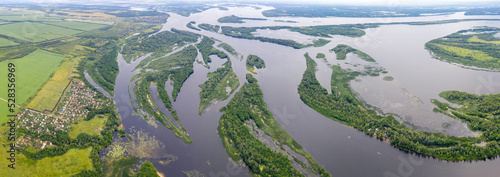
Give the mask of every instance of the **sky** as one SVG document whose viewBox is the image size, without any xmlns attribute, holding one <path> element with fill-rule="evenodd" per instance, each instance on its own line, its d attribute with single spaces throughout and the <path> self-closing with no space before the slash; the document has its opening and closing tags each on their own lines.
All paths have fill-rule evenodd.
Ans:
<svg viewBox="0 0 500 177">
<path fill-rule="evenodd" d="M 320 4 L 340 4 L 363 5 L 384 5 L 388 4 L 409 5 L 439 5 L 462 4 L 486 4 L 493 2 L 492 4 L 500 4 L 500 0 L 220 0 L 217 2 L 243 2 L 247 3 L 251 2 L 272 3 L 280 3 L 303 4 L 309 3 Z M 87 0 L 83 1 L 79 0 L 0 0 L 4 3 L 18 3 L 27 2 L 39 4 L 50 3 L 76 3 L 80 4 L 91 3 L 93 4 L 98 3 L 102 4 L 111 3 L 124 3 L 153 4 L 159 4 L 177 1 L 180 2 L 215 2 L 212 0 Z"/>
</svg>

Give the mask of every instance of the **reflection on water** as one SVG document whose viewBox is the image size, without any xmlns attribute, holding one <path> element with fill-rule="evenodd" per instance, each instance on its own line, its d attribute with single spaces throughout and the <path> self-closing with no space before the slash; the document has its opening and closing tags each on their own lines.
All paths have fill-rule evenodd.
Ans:
<svg viewBox="0 0 500 177">
<path fill-rule="evenodd" d="M 466 69 L 434 59 L 424 48 L 425 42 L 461 30 L 477 26 L 500 26 L 500 22 L 484 21 L 421 26 L 399 25 L 384 26 L 365 30 L 367 34 L 359 39 L 342 36 L 333 36 L 330 43 L 323 47 L 298 49 L 252 40 L 238 39 L 211 32 L 191 30 L 185 26 L 190 20 L 199 23 L 219 24 L 217 18 L 229 15 L 262 18 L 261 11 L 270 8 L 265 6 L 259 10 L 249 7 L 229 7 L 228 11 L 212 9 L 186 17 L 171 13 L 167 23 L 163 26 L 162 31 L 175 28 L 189 31 L 212 37 L 230 45 L 244 57 L 254 53 L 266 61 L 266 69 L 257 71 L 257 78 L 264 94 L 264 99 L 279 124 L 290 133 L 292 137 L 328 171 L 336 176 L 385 176 L 495 176 L 498 172 L 499 160 L 492 160 L 467 163 L 450 163 L 405 153 L 385 143 L 369 137 L 363 133 L 328 119 L 310 108 L 301 101 L 296 91 L 306 67 L 304 53 L 308 52 L 313 59 L 317 53 L 326 53 L 326 59 L 315 59 L 318 64 L 317 76 L 322 86 L 329 89 L 331 73 L 328 66 L 339 65 L 346 68 L 362 67 L 362 61 L 352 56 L 340 61 L 335 59 L 335 54 L 328 51 L 341 43 L 349 45 L 370 55 L 377 61 L 376 65 L 384 68 L 388 73 L 377 77 L 365 76 L 351 82 L 351 86 L 367 104 L 381 108 L 383 112 L 399 114 L 405 124 L 416 129 L 428 131 L 444 131 L 448 134 L 459 136 L 471 136 L 475 134 L 463 123 L 432 111 L 433 106 L 429 99 L 445 101 L 437 96 L 441 91 L 457 90 L 475 93 L 500 93 L 500 87 L 491 84 L 499 82 L 500 73 Z M 215 69 L 225 60 L 214 58 L 210 70 L 198 63 L 194 62 L 194 72 L 186 81 L 180 91 L 177 100 L 173 103 L 182 123 L 191 136 L 193 143 L 188 145 L 174 135 L 172 131 L 161 126 L 155 129 L 138 116 L 134 116 L 129 94 L 133 87 L 128 87 L 129 81 L 135 73 L 131 72 L 144 57 L 127 64 L 119 54 L 118 58 L 120 70 L 116 83 L 114 99 L 125 127 L 144 131 L 155 137 L 166 146 L 162 150 L 179 158 L 166 166 L 154 163 L 158 170 L 168 176 L 182 176 L 186 172 L 200 173 L 206 176 L 245 176 L 249 174 L 247 167 L 236 167 L 227 154 L 216 131 L 221 114 L 218 110 L 226 104 L 232 97 L 225 101 L 218 102 L 200 116 L 198 114 L 200 84 L 206 81 L 206 74 Z M 248 21 L 242 24 L 222 24 L 234 26 L 271 26 L 284 24 L 273 20 L 291 20 L 299 22 L 285 24 L 292 26 L 320 25 L 354 23 L 368 23 L 407 21 L 417 21 L 472 18 L 499 18 L 494 16 L 464 16 L 462 12 L 448 15 L 424 17 L 378 18 L 294 18 L 280 17 L 265 21 Z M 230 62 L 242 85 L 246 74 L 245 61 L 233 56 Z M 295 35 L 280 35 L 279 37 L 294 39 Z M 384 76 L 391 76 L 395 79 L 389 82 L 384 80 Z M 401 168 L 413 169 L 402 174 Z M 166 86 L 171 94 L 170 85 L 167 80 Z"/>
</svg>

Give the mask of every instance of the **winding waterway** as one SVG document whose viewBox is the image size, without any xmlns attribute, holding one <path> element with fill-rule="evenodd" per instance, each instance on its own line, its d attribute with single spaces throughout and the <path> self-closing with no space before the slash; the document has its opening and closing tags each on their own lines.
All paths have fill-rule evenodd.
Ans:
<svg viewBox="0 0 500 177">
<path fill-rule="evenodd" d="M 328 50 L 340 43 L 348 44 L 372 56 L 388 73 L 377 77 L 365 76 L 351 82 L 351 86 L 366 103 L 379 108 L 386 113 L 394 113 L 400 115 L 402 121 L 416 129 L 428 131 L 442 131 L 453 136 L 475 136 L 464 123 L 433 112 L 430 99 L 439 99 L 438 94 L 443 91 L 458 90 L 473 93 L 500 93 L 500 73 L 468 69 L 434 59 L 424 48 L 425 42 L 461 30 L 477 26 L 493 26 L 500 27 L 500 21 L 474 21 L 445 24 L 416 26 L 408 25 L 388 25 L 366 30 L 366 35 L 360 38 L 333 36 L 330 43 L 323 47 L 299 49 L 253 40 L 238 39 L 211 32 L 191 30 L 184 25 L 190 22 L 218 24 L 217 19 L 222 16 L 233 15 L 245 17 L 262 17 L 260 12 L 268 7 L 259 10 L 249 7 L 230 7 L 228 11 L 212 9 L 186 17 L 171 13 L 162 30 L 174 28 L 185 30 L 213 37 L 232 46 L 240 55 L 230 56 L 233 69 L 240 80 L 241 86 L 244 82 L 246 71 L 245 60 L 240 60 L 240 56 L 257 55 L 265 60 L 267 68 L 258 70 L 256 76 L 262 89 L 268 109 L 272 112 L 277 122 L 315 158 L 318 163 L 335 176 L 498 176 L 500 160 L 492 160 L 469 162 L 448 162 L 435 159 L 422 157 L 401 151 L 386 143 L 370 137 L 361 132 L 331 120 L 311 109 L 300 100 L 297 89 L 306 67 L 304 53 L 308 52 L 313 57 L 320 52 L 326 54 L 326 61 L 315 59 L 318 64 L 318 79 L 324 87 L 329 88 L 331 72 L 327 65 L 339 65 L 351 68 L 353 63 L 364 63 L 353 55 L 348 55 L 347 60 L 339 61 Z M 118 54 L 120 72 L 116 81 L 114 99 L 128 134 L 131 127 L 146 132 L 155 137 L 164 144 L 166 153 L 178 156 L 177 160 L 166 166 L 152 160 L 157 170 L 169 176 L 182 176 L 184 171 L 196 170 L 207 176 L 242 176 L 250 174 L 247 167 L 235 167 L 226 152 L 217 133 L 218 120 L 222 114 L 219 109 L 227 104 L 231 97 L 225 101 L 218 102 L 200 116 L 198 114 L 200 84 L 206 81 L 206 74 L 221 64 L 221 61 L 214 62 L 210 70 L 195 61 L 193 74 L 186 80 L 173 106 L 193 141 L 193 144 L 186 144 L 170 130 L 160 125 L 156 128 L 146 123 L 141 117 L 132 115 L 133 111 L 129 95 L 133 95 L 129 82 L 138 71 L 131 72 L 145 56 L 129 64 Z M 500 18 L 490 16 L 472 17 L 458 13 L 434 17 L 376 18 L 272 18 L 266 21 L 248 21 L 242 24 L 222 24 L 233 26 L 266 26 L 289 25 L 299 26 L 388 21 L 420 21 L 440 19 L 475 18 Z M 299 23 L 273 22 L 277 19 L 298 21 Z M 385 75 L 394 77 L 393 81 L 382 80 Z M 451 125 L 444 128 L 444 123 Z"/>
</svg>

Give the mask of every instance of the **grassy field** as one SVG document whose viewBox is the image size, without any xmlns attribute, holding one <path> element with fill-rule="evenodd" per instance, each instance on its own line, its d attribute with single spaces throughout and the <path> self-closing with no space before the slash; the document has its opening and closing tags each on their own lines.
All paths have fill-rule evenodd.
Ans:
<svg viewBox="0 0 500 177">
<path fill-rule="evenodd" d="M 87 31 L 97 29 L 108 26 L 108 25 L 99 24 L 93 23 L 82 22 L 74 21 L 53 21 L 49 22 L 45 22 L 43 23 L 48 24 L 62 27 L 80 30 Z"/>
<path fill-rule="evenodd" d="M 27 41 L 36 42 L 64 37 L 76 34 L 83 31 L 69 29 L 61 27 L 50 25 L 40 23 L 28 22 L 19 22 L 15 23 L 0 25 L 0 34 L 11 37 Z"/>
<path fill-rule="evenodd" d="M 10 62 L 14 63 L 16 67 L 15 75 L 16 102 L 18 104 L 22 104 L 36 92 L 50 76 L 56 69 L 65 56 L 42 50 L 36 50 L 28 55 L 19 59 L 11 60 L 4 61 L 0 62 L 0 75 L 7 76 L 7 66 Z M 4 86 L 0 88 L 0 97 L 5 99 L 7 96 L 7 79 L 0 81 L 0 84 Z M 4 114 L 3 110 L 6 106 L 5 102 L 1 101 L 0 107 L 2 107 L 2 115 L 0 115 L 0 124 L 7 120 Z"/>
<path fill-rule="evenodd" d="M 72 149 L 63 155 L 49 158 L 44 158 L 40 160 L 36 161 L 31 160 L 26 158 L 23 154 L 16 154 L 16 160 L 15 169 L 8 168 L 8 160 L 0 160 L 0 166 L 1 176 L 38 176 L 42 177 L 63 176 L 71 176 L 76 174 L 83 170 L 92 170 L 93 168 L 92 162 L 89 157 L 92 149 L 89 147 L 85 149 Z M 7 136 L 3 134 L 0 134 L 0 144 L 6 145 Z M 0 152 L 0 157 L 8 157 L 9 155 L 7 151 L 2 149 Z M 0 127 L 0 132 L 6 132 L 7 125 Z"/>
<path fill-rule="evenodd" d="M 55 107 L 66 86 L 69 84 L 69 79 L 70 77 L 77 75 L 73 73 L 78 65 L 79 61 L 80 61 L 84 58 L 78 54 L 70 53 L 64 60 L 54 73 L 54 74 L 41 89 L 33 98 L 29 103 L 27 107 L 38 110 L 43 110 L 47 109 L 50 110 Z M 84 46 L 78 46 L 78 45 L 73 48 L 77 50 L 82 48 Z M 74 54 L 79 57 L 73 57 Z"/>
<path fill-rule="evenodd" d="M 483 61 L 492 60 L 496 60 L 496 59 L 481 51 L 477 50 L 468 49 L 459 47 L 451 46 L 440 44 L 433 43 L 431 44 L 439 47 L 446 51 L 450 52 L 462 57 L 470 57 L 476 60 Z"/>
<path fill-rule="evenodd" d="M 105 124 L 105 122 L 108 118 L 108 115 L 96 115 L 92 120 L 86 121 L 81 121 L 77 124 L 74 124 L 71 129 L 68 133 L 71 138 L 74 139 L 80 134 L 82 133 L 86 133 L 92 136 L 94 135 L 98 135 L 101 131 Z M 95 129 L 97 128 L 98 130 Z"/>
<path fill-rule="evenodd" d="M 478 38 L 478 36 L 474 36 L 470 38 L 469 37 L 468 42 L 477 42 L 481 43 L 496 44 L 500 44 L 500 41 L 488 41 L 481 39 Z"/>
<path fill-rule="evenodd" d="M 7 46 L 17 45 L 18 43 L 12 41 L 2 38 L 0 38 L 0 47 Z"/>
</svg>

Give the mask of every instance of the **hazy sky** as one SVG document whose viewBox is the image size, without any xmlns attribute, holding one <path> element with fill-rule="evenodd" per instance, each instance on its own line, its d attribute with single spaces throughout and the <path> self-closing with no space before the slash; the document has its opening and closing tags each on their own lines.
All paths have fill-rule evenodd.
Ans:
<svg viewBox="0 0 500 177">
<path fill-rule="evenodd" d="M 127 3 L 150 4 L 161 4 L 178 1 L 179 2 L 242 2 L 249 3 L 253 2 L 270 3 L 274 2 L 281 3 L 304 4 L 309 3 L 332 4 L 352 4 L 375 5 L 397 4 L 400 5 L 435 5 L 458 4 L 489 4 L 486 2 L 489 2 L 496 5 L 500 4 L 500 0 L 222 0 L 218 1 L 208 0 L 146 0 L 83 0 L 1 0 L 0 4 L 1 3 L 13 3 L 28 2 L 40 4 L 49 3 L 76 3 L 80 4 L 93 3 L 103 3 L 101 4 L 110 3 Z"/>
</svg>

